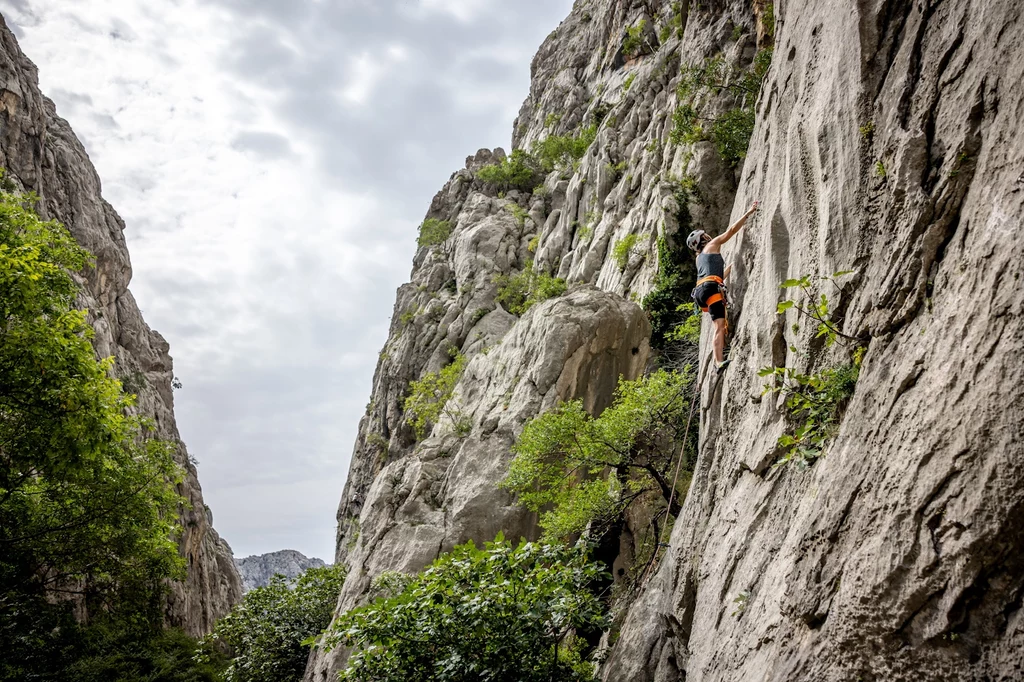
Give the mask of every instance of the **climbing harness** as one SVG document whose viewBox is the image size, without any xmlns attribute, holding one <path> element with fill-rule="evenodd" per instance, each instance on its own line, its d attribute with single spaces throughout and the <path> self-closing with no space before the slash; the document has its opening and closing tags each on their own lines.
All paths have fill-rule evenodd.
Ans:
<svg viewBox="0 0 1024 682">
<path fill-rule="evenodd" d="M 704 312 L 709 312 L 710 306 L 720 301 L 725 303 L 725 296 L 723 292 L 724 286 L 724 281 L 721 277 L 715 276 L 708 276 L 698 280 L 694 289 L 691 294 L 694 301 L 700 308 Z M 716 283 L 719 287 L 719 291 L 709 297 L 702 306 L 697 297 L 697 291 L 701 285 L 710 282 Z"/>
</svg>

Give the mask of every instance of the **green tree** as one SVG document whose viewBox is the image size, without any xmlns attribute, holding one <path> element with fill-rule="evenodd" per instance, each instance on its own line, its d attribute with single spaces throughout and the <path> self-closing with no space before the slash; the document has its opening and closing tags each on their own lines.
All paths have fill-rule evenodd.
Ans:
<svg viewBox="0 0 1024 682">
<path fill-rule="evenodd" d="M 595 419 L 586 412 L 580 400 L 568 402 L 528 422 L 513 448 L 515 455 L 506 478 L 501 485 L 517 494 L 521 503 L 531 510 L 541 512 L 540 522 L 548 539 L 561 539 L 580 534 L 592 523 L 600 532 L 624 512 L 627 507 L 649 493 L 659 494 L 665 504 L 673 497 L 671 516 L 678 516 L 681 494 L 671 495 L 672 466 L 680 452 L 692 462 L 696 451 L 695 428 L 684 448 L 685 427 L 691 403 L 693 373 L 687 366 L 682 372 L 658 371 L 634 381 L 620 381 L 611 406 Z"/>
<path fill-rule="evenodd" d="M 96 601 L 131 584 L 145 584 L 182 572 L 175 539 L 178 506 L 183 502 L 172 485 L 182 474 L 172 459 L 173 445 L 148 438 L 148 424 L 142 419 L 128 415 L 135 398 L 124 394 L 119 382 L 110 376 L 113 360 L 97 361 L 89 340 L 93 334 L 84 312 L 72 309 L 79 289 L 69 272 L 83 269 L 90 259 L 59 223 L 41 221 L 30 206 L 34 198 L 0 192 L 0 308 L 5 322 L 0 328 L 0 612 L 17 596 L 50 592 L 74 592 Z"/>
<path fill-rule="evenodd" d="M 711 140 L 722 158 L 731 165 L 736 166 L 745 156 L 755 125 L 755 102 L 772 60 L 773 52 L 770 47 L 757 52 L 750 68 L 742 69 L 729 64 L 720 56 L 708 59 L 697 65 L 683 67 L 681 80 L 677 90 L 677 98 L 680 104 L 673 115 L 673 128 L 669 137 L 674 144 L 692 144 L 702 140 Z M 693 102 L 700 96 L 719 95 L 726 92 L 739 100 L 739 105 L 715 117 L 702 116 Z"/>
<path fill-rule="evenodd" d="M 545 172 L 573 167 L 578 161 L 584 157 L 597 136 L 597 124 L 580 129 L 574 135 L 549 135 L 532 146 L 532 154 Z"/>
<path fill-rule="evenodd" d="M 573 637 L 575 631 L 599 631 L 609 625 L 602 602 L 587 589 L 605 576 L 601 565 L 587 561 L 586 548 L 523 542 L 517 547 L 500 537 L 480 550 L 471 543 L 454 548 L 419 575 L 405 581 L 389 581 L 398 593 L 342 615 L 323 639 L 327 647 L 342 645 L 356 648 L 341 679 L 362 682 L 476 682 L 483 679 L 498 682 L 584 682 L 593 679 L 593 666 L 582 659 L 582 643 Z"/>
<path fill-rule="evenodd" d="M 233 649 L 234 656 L 224 676 L 225 682 L 293 682 L 302 678 L 308 656 L 308 646 L 329 624 L 346 574 L 342 565 L 307 569 L 292 586 L 284 576 L 275 575 L 268 586 L 251 590 L 229 614 L 219 621 L 213 633 L 205 643 L 223 642 Z"/>
<path fill-rule="evenodd" d="M 0 190 L 0 397 L 0 650 L 4 653 L 0 679 L 57 679 L 68 670 L 80 670 L 72 679 L 123 679 L 87 671 L 119 666 L 153 672 L 172 646 L 162 631 L 165 590 L 161 581 L 184 574 L 175 539 L 179 508 L 184 502 L 173 487 L 183 474 L 173 461 L 174 445 L 151 438 L 147 421 L 131 415 L 134 400 L 111 375 L 113 360 L 97 361 L 90 339 L 94 336 L 83 311 L 73 309 L 80 290 L 70 273 L 86 269 L 91 258 L 59 223 L 41 220 L 32 208 L 37 198 Z M 91 616 L 89 625 L 80 625 L 72 619 L 69 596 Z M 134 654 L 123 654 L 126 640 L 133 642 Z"/>
</svg>

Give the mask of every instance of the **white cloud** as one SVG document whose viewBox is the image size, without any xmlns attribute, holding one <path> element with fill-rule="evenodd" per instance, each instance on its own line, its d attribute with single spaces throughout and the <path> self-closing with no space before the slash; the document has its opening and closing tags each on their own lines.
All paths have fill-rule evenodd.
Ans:
<svg viewBox="0 0 1024 682">
<path fill-rule="evenodd" d="M 148 322 L 168 338 L 183 387 L 175 396 L 181 436 L 200 461 L 200 480 L 219 529 L 240 556 L 290 547 L 328 560 L 333 556 L 334 514 L 379 350 L 386 338 L 395 288 L 408 279 L 417 225 L 433 194 L 467 154 L 483 146 L 504 144 L 528 84 L 529 56 L 570 7 L 571 1 L 529 0 L 495 14 L 492 0 L 422 0 L 410 15 L 407 0 L 299 3 L 238 0 L 0 0 L 0 10 L 14 27 L 24 51 L 39 67 L 41 84 L 84 142 L 104 184 L 104 195 L 124 218 L 135 274 L 131 287 Z"/>
</svg>

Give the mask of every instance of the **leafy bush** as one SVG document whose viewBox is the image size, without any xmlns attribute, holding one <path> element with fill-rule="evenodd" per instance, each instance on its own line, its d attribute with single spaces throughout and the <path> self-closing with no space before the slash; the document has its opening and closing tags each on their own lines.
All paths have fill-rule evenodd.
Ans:
<svg viewBox="0 0 1024 682">
<path fill-rule="evenodd" d="M 523 271 L 518 274 L 510 276 L 506 275 L 495 276 L 494 280 L 498 285 L 498 293 L 495 299 L 511 313 L 517 315 L 523 315 L 533 305 L 539 302 L 562 295 L 566 292 L 567 286 L 564 279 L 553 277 L 544 272 L 537 272 L 534 268 L 533 261 L 527 261 Z"/>
<path fill-rule="evenodd" d="M 638 239 L 637 235 L 633 234 L 629 234 L 614 245 L 612 255 L 620 271 L 624 271 L 629 261 L 630 257 Z"/>
<path fill-rule="evenodd" d="M 532 154 L 537 160 L 542 170 L 546 172 L 571 167 L 586 155 L 587 151 L 596 139 L 597 133 L 597 124 L 579 130 L 575 135 L 550 135 L 534 144 L 532 148 Z"/>
<path fill-rule="evenodd" d="M 539 183 L 537 163 L 532 156 L 523 150 L 517 149 L 499 163 L 486 166 L 477 171 L 476 178 L 502 190 L 517 189 L 524 191 L 532 191 Z"/>
<path fill-rule="evenodd" d="M 622 45 L 622 54 L 627 58 L 635 57 L 640 55 L 646 44 L 645 34 L 646 26 L 646 20 L 642 19 L 637 25 L 626 29 L 626 36 Z"/>
<path fill-rule="evenodd" d="M 457 352 L 452 362 L 438 372 L 428 372 L 419 380 L 410 382 L 410 395 L 405 399 L 404 406 L 406 417 L 406 422 L 414 427 L 417 439 L 424 439 L 443 412 L 456 424 L 462 421 L 461 414 L 447 406 L 461 377 L 466 365 L 466 356 Z"/>
<path fill-rule="evenodd" d="M 292 586 L 284 576 L 275 575 L 268 586 L 251 590 L 231 612 L 217 623 L 214 633 L 206 640 L 223 642 L 231 648 L 235 655 L 224 676 L 225 682 L 277 682 L 301 680 L 308 657 L 308 646 L 329 624 L 345 578 L 345 569 L 341 565 L 307 569 Z"/>
<path fill-rule="evenodd" d="M 827 294 L 815 295 L 810 275 L 782 282 L 783 289 L 798 289 L 804 295 L 802 300 L 789 299 L 778 304 L 777 311 L 780 315 L 792 309 L 817 324 L 816 338 L 823 338 L 827 347 L 839 340 L 854 347 L 851 363 L 827 368 L 815 374 L 803 374 L 787 367 L 765 367 L 759 371 L 759 376 L 772 378 L 774 382 L 765 384 L 763 394 L 781 394 L 786 398 L 784 403 L 788 416 L 800 425 L 790 433 L 783 434 L 778 440 L 778 445 L 784 452 L 775 467 L 794 461 L 803 469 L 823 454 L 838 425 L 841 411 L 853 393 L 859 374 L 864 349 L 855 338 L 841 332 L 832 312 Z M 843 291 L 837 281 L 853 271 L 842 271 L 818 279 L 822 282 L 830 284 L 838 291 Z M 796 347 L 790 346 L 791 352 L 797 352 Z"/>
<path fill-rule="evenodd" d="M 607 527 L 631 504 L 650 492 L 660 493 L 664 503 L 674 496 L 672 515 L 678 515 L 680 495 L 671 496 L 671 465 L 684 445 L 683 441 L 692 390 L 693 371 L 687 368 L 680 372 L 659 371 L 634 381 L 621 381 L 615 393 L 612 405 L 596 418 L 590 417 L 579 400 L 561 404 L 555 409 L 528 422 L 513 448 L 515 456 L 507 476 L 501 485 L 519 496 L 519 501 L 530 510 L 541 512 L 540 522 L 548 539 L 561 539 L 580 534 L 592 523 L 600 530 Z M 685 447 L 686 455 L 692 463 L 696 452 L 695 429 Z"/>
<path fill-rule="evenodd" d="M 674 34 L 678 37 L 682 37 L 683 30 L 682 17 L 682 7 L 681 2 L 673 2 L 671 6 L 671 14 L 668 20 L 659 33 L 659 39 L 662 44 L 671 38 Z"/>
<path fill-rule="evenodd" d="M 130 415 L 134 400 L 112 376 L 113 358 L 98 362 L 89 340 L 94 335 L 84 313 L 73 308 L 80 289 L 69 273 L 82 270 L 91 259 L 60 223 L 41 221 L 31 206 L 37 198 L 3 191 L 0 197 L 0 354 L 0 546 L 0 619 L 10 616 L 3 605 L 34 597 L 56 589 L 81 596 L 90 611 L 137 593 L 145 601 L 158 600 L 159 580 L 182 575 L 184 568 L 175 540 L 179 507 L 184 502 L 173 487 L 183 474 L 173 459 L 174 445 L 152 439 L 147 421 Z"/>
<path fill-rule="evenodd" d="M 696 280 L 696 269 L 690 252 L 682 245 L 671 248 L 665 238 L 659 237 L 657 244 L 658 248 L 658 270 L 652 290 L 643 300 L 641 304 L 652 324 L 651 346 L 658 350 L 663 350 L 671 341 L 670 334 L 688 316 L 683 305 L 690 300 L 690 293 Z M 689 214 L 683 202 L 680 209 L 687 220 L 680 224 L 680 234 L 686 234 L 690 228 Z M 678 197 L 676 201 L 684 201 Z"/>
<path fill-rule="evenodd" d="M 773 52 L 770 47 L 758 52 L 749 68 L 742 70 L 730 65 L 720 56 L 706 60 L 702 64 L 683 67 L 683 75 L 677 90 L 677 97 L 680 103 L 673 115 L 673 127 L 669 137 L 673 144 L 691 144 L 703 140 L 712 140 L 723 160 L 734 166 L 745 157 L 755 122 L 754 104 L 763 80 L 770 66 Z M 692 102 L 700 95 L 718 95 L 725 91 L 740 99 L 740 105 L 716 117 L 702 117 Z"/>
<path fill-rule="evenodd" d="M 419 247 L 439 245 L 445 242 L 451 234 L 452 228 L 449 222 L 431 218 L 424 221 L 420 226 L 417 244 Z"/>
<path fill-rule="evenodd" d="M 829 299 L 823 291 L 819 298 L 812 292 L 812 280 L 810 276 L 805 276 L 800 278 L 786 280 L 780 286 L 784 289 L 798 288 L 804 296 L 804 301 L 788 300 L 778 303 L 777 313 L 781 315 L 792 308 L 804 316 L 817 323 L 817 333 L 816 338 L 825 338 L 826 345 L 830 346 L 839 338 L 849 342 L 857 340 L 853 337 L 842 333 L 836 323 L 831 318 Z M 820 277 L 820 281 L 830 283 L 840 294 L 842 290 L 838 283 L 839 279 L 853 273 L 855 271 L 839 271 L 830 276 Z"/>
<path fill-rule="evenodd" d="M 587 682 L 593 679 L 593 666 L 583 661 L 580 642 L 572 636 L 575 631 L 599 631 L 609 625 L 602 602 L 587 589 L 604 576 L 602 566 L 587 561 L 585 548 L 523 542 L 517 547 L 500 537 L 480 550 L 470 543 L 456 547 L 416 577 L 389 581 L 381 590 L 398 593 L 344 614 L 324 637 L 327 648 L 342 645 L 356 648 L 340 678 L 357 682 L 409 682 L 416 679 L 443 682 L 467 682 L 481 680 L 506 680 L 520 682 Z"/>
<path fill-rule="evenodd" d="M 625 80 L 623 84 L 623 90 L 628 91 L 635 80 L 637 73 L 631 73 Z"/>
<path fill-rule="evenodd" d="M 810 375 L 802 374 L 791 368 L 777 367 L 762 368 L 758 376 L 775 378 L 775 383 L 765 385 L 763 393 L 780 394 L 786 398 L 784 403 L 788 416 L 799 425 L 796 429 L 779 437 L 777 445 L 783 450 L 783 456 L 775 463 L 774 469 L 793 461 L 801 468 L 805 468 L 823 454 L 839 425 L 839 418 L 842 409 L 853 394 L 859 375 L 862 352 L 856 352 L 852 363 L 831 367 Z"/>
</svg>

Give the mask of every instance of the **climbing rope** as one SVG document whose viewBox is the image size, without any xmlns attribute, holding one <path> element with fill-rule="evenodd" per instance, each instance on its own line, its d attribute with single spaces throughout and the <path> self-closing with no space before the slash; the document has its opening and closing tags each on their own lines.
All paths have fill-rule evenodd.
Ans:
<svg viewBox="0 0 1024 682">
<path fill-rule="evenodd" d="M 654 547 L 654 556 L 657 556 L 658 547 L 664 545 L 664 533 L 669 529 L 668 517 L 670 516 L 682 463 L 685 457 L 689 434 L 693 419 L 695 408 L 698 403 L 699 392 L 706 374 L 699 372 L 699 362 L 694 391 L 689 409 L 687 424 L 684 431 L 684 436 L 676 464 L 670 496 L 666 510 L 666 521 Z M 639 583 L 641 585 L 645 584 L 649 572 L 655 562 L 649 562 Z M 713 356 L 710 352 L 705 367 L 711 362 Z"/>
</svg>

